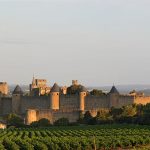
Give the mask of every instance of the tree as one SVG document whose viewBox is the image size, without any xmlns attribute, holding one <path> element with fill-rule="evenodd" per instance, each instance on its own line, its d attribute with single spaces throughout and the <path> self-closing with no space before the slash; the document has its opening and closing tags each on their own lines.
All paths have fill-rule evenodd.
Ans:
<svg viewBox="0 0 150 150">
<path fill-rule="evenodd" d="M 147 117 L 150 117 L 150 103 L 148 104 L 147 104 L 144 106 L 142 108 L 143 115 Z"/>
<path fill-rule="evenodd" d="M 137 113 L 138 118 L 137 116 L 137 122 L 140 124 L 145 124 L 150 125 L 150 118 L 149 120 L 150 116 L 150 103 L 149 103 L 145 105 L 139 105 L 138 104 L 137 109 L 138 115 Z"/>
<path fill-rule="evenodd" d="M 84 123 L 84 115 L 82 111 L 80 111 L 78 122 L 78 123 L 82 123 L 80 124 Z"/>
<path fill-rule="evenodd" d="M 17 127 L 25 125 L 24 124 L 24 120 L 19 116 L 13 113 L 11 114 L 9 114 L 6 118 L 7 123 L 12 126 L 17 126 Z"/>
<path fill-rule="evenodd" d="M 72 94 L 79 94 L 80 92 L 80 90 L 82 86 L 80 85 L 73 85 L 67 88 L 67 94 L 71 95 Z"/>
<path fill-rule="evenodd" d="M 121 116 L 123 112 L 123 109 L 121 108 L 116 108 L 112 107 L 110 111 L 110 115 L 112 115 L 115 120 L 116 118 Z"/>
<path fill-rule="evenodd" d="M 35 121 L 31 123 L 30 126 L 33 127 L 39 127 L 38 121 Z"/>
<path fill-rule="evenodd" d="M 111 123 L 113 122 L 113 118 L 110 113 L 110 110 L 106 109 L 102 109 L 98 111 L 96 117 L 95 117 L 97 125 L 98 124 Z"/>
<path fill-rule="evenodd" d="M 45 127 L 50 125 L 50 121 L 48 119 L 44 118 L 40 119 L 38 122 L 39 126 L 41 126 Z"/>
<path fill-rule="evenodd" d="M 133 104 L 134 105 L 130 105 L 124 106 L 121 108 L 113 108 L 112 106 L 110 113 L 113 117 L 113 120 L 114 118 L 115 122 L 122 123 L 132 123 L 136 122 L 137 110 L 137 106 Z"/>
<path fill-rule="evenodd" d="M 135 105 L 126 105 L 128 106 L 123 106 L 123 109 L 122 116 L 128 117 L 132 117 L 136 115 L 137 113 L 137 109 Z"/>
<path fill-rule="evenodd" d="M 48 120 L 49 119 L 43 118 L 38 121 L 36 121 L 30 124 L 32 125 L 29 126 L 36 127 L 46 127 L 50 126 L 50 121 Z"/>
<path fill-rule="evenodd" d="M 84 115 L 84 122 L 87 124 L 95 124 L 95 121 L 90 112 L 91 111 L 87 111 Z"/>
<path fill-rule="evenodd" d="M 90 92 L 91 95 L 98 96 L 104 95 L 103 91 L 102 90 L 94 89 Z"/>
<path fill-rule="evenodd" d="M 58 120 L 54 122 L 54 125 L 59 126 L 65 126 L 69 125 L 69 120 L 66 118 L 62 118 L 58 119 Z"/>
</svg>

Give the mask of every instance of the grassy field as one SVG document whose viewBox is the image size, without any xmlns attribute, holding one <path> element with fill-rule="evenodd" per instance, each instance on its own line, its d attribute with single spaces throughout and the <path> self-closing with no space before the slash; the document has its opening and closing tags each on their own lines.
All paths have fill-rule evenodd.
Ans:
<svg viewBox="0 0 150 150">
<path fill-rule="evenodd" d="M 112 149 L 150 149 L 150 135 L 150 128 L 149 126 L 127 125 L 103 125 L 99 126 L 88 126 L 56 127 L 45 128 L 31 129 L 14 129 L 0 130 L 0 150 L 6 149 L 11 150 L 47 150 L 89 150 Z"/>
</svg>

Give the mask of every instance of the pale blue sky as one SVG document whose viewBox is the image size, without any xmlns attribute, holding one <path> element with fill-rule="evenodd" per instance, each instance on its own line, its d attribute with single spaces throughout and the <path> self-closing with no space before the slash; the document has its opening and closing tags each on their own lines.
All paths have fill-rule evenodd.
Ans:
<svg viewBox="0 0 150 150">
<path fill-rule="evenodd" d="M 56 83 L 69 85 L 72 79 L 78 79 L 83 84 L 87 86 L 97 86 L 117 84 L 150 84 L 150 0 L 0 0 L 0 70 L 0 81 L 7 81 L 8 83 L 27 84 L 31 81 L 33 73 L 34 73 L 36 77 L 49 79 L 50 84 Z"/>
</svg>

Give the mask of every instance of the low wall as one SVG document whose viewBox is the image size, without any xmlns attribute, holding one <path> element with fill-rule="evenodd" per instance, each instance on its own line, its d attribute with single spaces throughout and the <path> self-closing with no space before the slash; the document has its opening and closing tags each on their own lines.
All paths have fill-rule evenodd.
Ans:
<svg viewBox="0 0 150 150">
<path fill-rule="evenodd" d="M 73 123 L 71 122 L 76 122 L 79 118 L 79 112 L 75 111 L 71 112 L 53 111 L 52 111 L 49 109 L 39 109 L 41 110 L 35 109 L 29 109 L 28 111 L 27 109 L 26 122 L 27 124 L 31 124 L 32 122 L 37 121 L 44 118 L 48 119 L 52 125 L 55 121 L 56 121 L 61 118 L 66 118 L 70 121 L 69 122 Z"/>
<path fill-rule="evenodd" d="M 79 118 L 79 112 L 78 111 L 68 112 L 63 112 L 59 111 L 57 112 L 53 112 L 53 122 L 54 122 L 59 119 L 62 118 L 67 118 L 71 124 L 72 123 L 77 122 L 77 121 Z"/>
</svg>

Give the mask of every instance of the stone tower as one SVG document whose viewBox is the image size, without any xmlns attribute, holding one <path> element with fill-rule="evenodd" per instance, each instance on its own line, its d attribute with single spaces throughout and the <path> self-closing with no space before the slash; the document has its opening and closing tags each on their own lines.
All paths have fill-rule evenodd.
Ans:
<svg viewBox="0 0 150 150">
<path fill-rule="evenodd" d="M 115 86 L 112 86 L 112 88 L 109 93 L 110 101 L 110 107 L 117 107 L 119 98 L 119 94 L 120 95 L 118 91 Z"/>
<path fill-rule="evenodd" d="M 1 94 L 4 95 L 8 95 L 9 90 L 8 85 L 6 82 L 0 82 L 0 96 Z"/>
<path fill-rule="evenodd" d="M 23 92 L 20 86 L 18 85 L 17 85 L 12 94 L 12 112 L 15 113 L 19 114 L 20 113 L 21 101 L 21 97 L 23 94 Z"/>
<path fill-rule="evenodd" d="M 29 125 L 33 122 L 37 121 L 37 110 L 32 109 L 28 109 L 26 113 L 26 124 Z"/>
<path fill-rule="evenodd" d="M 80 111 L 84 111 L 85 109 L 85 98 L 87 95 L 87 90 L 83 85 L 80 90 L 80 99 L 79 103 Z"/>
<path fill-rule="evenodd" d="M 60 91 L 60 87 L 56 84 L 58 83 L 55 83 L 52 88 L 50 92 L 50 108 L 53 110 L 59 110 L 59 103 Z"/>
<path fill-rule="evenodd" d="M 78 85 L 78 80 L 72 80 L 72 85 L 74 86 L 78 86 L 79 84 Z"/>
<path fill-rule="evenodd" d="M 36 83 L 35 77 L 33 75 L 32 84 L 30 84 L 30 91 L 32 91 L 32 89 L 37 88 Z"/>
</svg>

